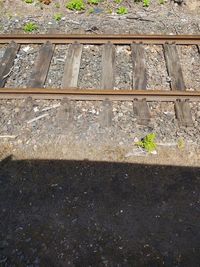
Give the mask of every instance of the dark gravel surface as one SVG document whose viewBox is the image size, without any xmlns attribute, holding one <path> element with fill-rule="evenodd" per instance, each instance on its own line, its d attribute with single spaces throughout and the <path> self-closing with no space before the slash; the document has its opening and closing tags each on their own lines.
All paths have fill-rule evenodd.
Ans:
<svg viewBox="0 0 200 267">
<path fill-rule="evenodd" d="M 84 161 L 35 160 L 23 161 L 8 158 L 0 163 L 0 214 L 1 218 L 0 227 L 0 260 L 1 266 L 117 266 L 190 266 L 194 267 L 199 266 L 200 258 L 200 235 L 199 210 L 200 168 L 173 167 Z"/>
</svg>

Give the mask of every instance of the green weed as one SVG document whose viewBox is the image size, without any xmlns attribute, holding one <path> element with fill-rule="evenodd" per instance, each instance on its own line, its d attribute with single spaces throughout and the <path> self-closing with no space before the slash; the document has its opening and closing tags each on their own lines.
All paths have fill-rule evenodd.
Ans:
<svg viewBox="0 0 200 267">
<path fill-rule="evenodd" d="M 149 7 L 150 3 L 150 0 L 143 0 L 143 6 L 145 7 Z"/>
<path fill-rule="evenodd" d="M 32 32 L 38 30 L 38 26 L 33 22 L 29 22 L 25 24 L 23 28 L 24 31 L 27 32 Z"/>
<path fill-rule="evenodd" d="M 185 145 L 185 142 L 183 138 L 180 138 L 178 141 L 177 145 L 179 149 L 184 149 Z"/>
<path fill-rule="evenodd" d="M 0 7 L 3 7 L 4 3 L 4 0 L 0 0 Z"/>
<path fill-rule="evenodd" d="M 88 4 L 97 5 L 99 4 L 99 0 L 88 0 Z"/>
<path fill-rule="evenodd" d="M 150 153 L 156 150 L 157 146 L 157 144 L 155 142 L 156 135 L 153 133 L 149 133 L 151 134 L 148 134 L 140 141 L 136 143 L 137 146 L 142 148 L 146 150 L 149 154 Z"/>
<path fill-rule="evenodd" d="M 54 14 L 53 18 L 57 21 L 60 21 L 62 18 L 62 14 L 58 13 Z"/>
<path fill-rule="evenodd" d="M 94 13 L 94 8 L 89 8 L 88 13 L 90 14 Z"/>
<path fill-rule="evenodd" d="M 113 10 L 111 8 L 107 10 L 107 12 L 108 14 L 112 14 L 113 12 Z"/>
<path fill-rule="evenodd" d="M 35 1 L 32 0 L 24 0 L 25 3 L 31 4 Z"/>
<path fill-rule="evenodd" d="M 117 14 L 119 15 L 123 15 L 128 13 L 128 11 L 126 7 L 121 6 L 121 8 L 120 6 L 117 10 Z"/>
<path fill-rule="evenodd" d="M 59 9 L 60 8 L 60 4 L 59 3 L 55 3 L 55 7 Z"/>
<path fill-rule="evenodd" d="M 66 4 L 66 8 L 71 9 L 69 10 L 74 10 L 78 11 L 85 10 L 85 5 L 83 1 L 84 0 L 72 0 Z"/>
</svg>

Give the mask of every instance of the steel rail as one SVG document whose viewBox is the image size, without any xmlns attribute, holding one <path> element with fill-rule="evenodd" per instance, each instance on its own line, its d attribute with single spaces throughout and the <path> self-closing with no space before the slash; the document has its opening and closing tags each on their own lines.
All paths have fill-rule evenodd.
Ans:
<svg viewBox="0 0 200 267">
<path fill-rule="evenodd" d="M 167 43 L 175 43 L 181 45 L 200 45 L 200 35 L 146 35 L 124 34 L 116 34 L 112 35 L 108 34 L 97 34 L 99 35 L 91 34 L 0 34 L 0 44 L 5 44 L 14 41 L 20 44 L 41 44 L 47 41 L 49 41 L 54 44 L 68 44 L 76 42 L 83 44 L 104 44 L 110 42 L 114 44 L 125 44 L 138 43 L 151 44 L 155 44 L 159 45 Z"/>
<path fill-rule="evenodd" d="M 115 101 L 129 101 L 145 99 L 150 102 L 155 101 L 172 102 L 181 100 L 185 101 L 194 102 L 200 102 L 200 91 L 178 91 L 144 90 L 103 90 L 85 89 L 79 90 L 81 89 L 62 89 L 40 88 L 0 88 L 0 99 L 12 99 L 25 98 L 29 96 L 33 97 L 35 99 L 57 99 L 68 98 L 74 100 L 85 100 L 92 101 L 109 99 Z"/>
</svg>

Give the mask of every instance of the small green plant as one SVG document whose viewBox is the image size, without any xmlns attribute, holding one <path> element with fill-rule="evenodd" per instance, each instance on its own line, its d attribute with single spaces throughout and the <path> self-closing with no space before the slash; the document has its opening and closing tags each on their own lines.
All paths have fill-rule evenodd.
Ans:
<svg viewBox="0 0 200 267">
<path fill-rule="evenodd" d="M 59 3 L 55 3 L 55 7 L 59 9 L 60 8 L 60 4 Z"/>
<path fill-rule="evenodd" d="M 113 12 L 113 10 L 111 8 L 107 10 L 107 12 L 108 14 L 112 14 Z"/>
<path fill-rule="evenodd" d="M 32 0 L 24 0 L 25 3 L 31 4 L 35 1 Z"/>
<path fill-rule="evenodd" d="M 181 139 L 178 139 L 178 141 L 177 145 L 179 149 L 184 149 L 185 145 L 184 139 L 183 138 L 179 138 Z"/>
<path fill-rule="evenodd" d="M 121 0 L 115 0 L 116 5 L 117 4 L 119 4 L 123 1 Z"/>
<path fill-rule="evenodd" d="M 78 11 L 85 10 L 85 5 L 83 1 L 84 0 L 73 0 L 69 1 L 66 5 L 66 9 L 67 8 L 71 10 L 75 10 Z"/>
<path fill-rule="evenodd" d="M 128 11 L 126 7 L 121 6 L 121 8 L 120 6 L 117 10 L 117 14 L 119 15 L 123 15 L 128 13 Z"/>
<path fill-rule="evenodd" d="M 165 0 L 159 0 L 159 4 L 162 5 L 165 3 Z"/>
<path fill-rule="evenodd" d="M 92 5 L 90 4 L 94 5 L 98 5 L 99 4 L 99 0 L 88 0 L 88 4 L 89 4 Z"/>
<path fill-rule="evenodd" d="M 38 26 L 33 22 L 29 22 L 25 24 L 23 28 L 24 31 L 27 32 L 32 32 L 38 30 Z"/>
<path fill-rule="evenodd" d="M 150 3 L 150 0 L 143 0 L 143 6 L 145 7 L 149 7 Z"/>
<path fill-rule="evenodd" d="M 7 17 L 10 19 L 14 18 L 12 17 L 14 16 L 10 13 L 7 13 Z"/>
<path fill-rule="evenodd" d="M 149 133 L 151 134 L 148 134 L 140 141 L 136 143 L 137 146 L 142 148 L 146 150 L 149 154 L 150 153 L 156 150 L 157 144 L 155 142 L 156 135 L 153 133 Z"/>
<path fill-rule="evenodd" d="M 62 18 L 62 14 L 58 13 L 54 14 L 53 18 L 57 21 L 60 21 Z"/>
<path fill-rule="evenodd" d="M 0 7 L 2 8 L 4 4 L 4 0 L 0 0 Z"/>
<path fill-rule="evenodd" d="M 88 13 L 90 14 L 94 13 L 94 8 L 89 8 Z"/>
</svg>

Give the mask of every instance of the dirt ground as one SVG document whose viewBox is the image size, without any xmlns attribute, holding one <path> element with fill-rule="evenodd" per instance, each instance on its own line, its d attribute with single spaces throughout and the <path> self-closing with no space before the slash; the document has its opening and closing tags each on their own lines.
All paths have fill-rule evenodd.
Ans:
<svg viewBox="0 0 200 267">
<path fill-rule="evenodd" d="M 9 157 L 1 161 L 0 168 L 1 181 L 0 194 L 1 231 L 0 254 L 1 266 L 107 266 L 153 266 L 188 266 L 198 267 L 200 261 L 199 210 L 200 168 L 179 167 L 121 163 L 81 161 L 53 160 L 15 160 Z"/>
<path fill-rule="evenodd" d="M 102 0 L 104 1 L 99 1 L 98 5 L 93 4 L 89 4 L 89 1 L 83 1 L 85 4 L 85 8 L 78 12 L 87 14 L 87 16 L 91 14 L 98 14 L 102 15 L 114 14 L 120 6 L 127 7 L 127 13 L 132 13 L 136 11 L 151 12 L 155 12 L 157 9 L 163 12 L 167 11 L 180 12 L 180 11 L 190 15 L 195 14 L 199 15 L 200 4 L 198 0 L 183 0 L 181 5 L 177 4 L 178 1 L 170 0 L 166 0 L 163 4 L 159 4 L 160 1 L 153 0 L 149 2 L 149 7 L 143 7 L 143 1 L 122 1 L 118 3 L 115 1 Z M 33 4 L 28 4 L 21 0 L 16 0 L 14 6 L 12 0 L 1 0 L 0 4 L 1 8 L 5 15 L 17 15 L 21 17 L 34 16 L 37 9 L 37 16 L 47 15 L 51 15 L 57 12 L 61 12 L 63 15 L 71 13 L 75 13 L 74 12 L 66 8 L 66 4 L 71 0 L 52 0 L 49 5 L 44 5 L 41 3 L 42 1 L 33 0 Z"/>
</svg>

